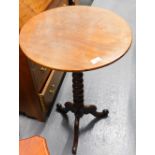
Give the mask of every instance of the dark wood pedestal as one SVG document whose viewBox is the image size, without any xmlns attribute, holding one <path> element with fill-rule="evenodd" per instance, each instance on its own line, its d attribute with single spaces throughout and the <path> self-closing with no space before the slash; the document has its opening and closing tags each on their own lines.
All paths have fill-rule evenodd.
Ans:
<svg viewBox="0 0 155 155">
<path fill-rule="evenodd" d="M 94 105 L 90 105 L 88 106 L 84 105 L 84 97 L 83 80 L 83 74 L 82 72 L 78 72 L 76 73 L 72 73 L 73 91 L 73 103 L 69 102 L 66 102 L 64 107 L 63 108 L 61 104 L 57 104 L 57 111 L 63 114 L 65 114 L 70 111 L 74 113 L 75 117 L 74 128 L 74 137 L 72 151 L 73 154 L 76 154 L 76 152 L 78 144 L 79 126 L 79 122 L 81 117 L 85 114 L 91 114 L 97 118 L 107 118 L 109 111 L 106 109 L 105 109 L 101 112 L 97 112 L 97 107 Z"/>
</svg>

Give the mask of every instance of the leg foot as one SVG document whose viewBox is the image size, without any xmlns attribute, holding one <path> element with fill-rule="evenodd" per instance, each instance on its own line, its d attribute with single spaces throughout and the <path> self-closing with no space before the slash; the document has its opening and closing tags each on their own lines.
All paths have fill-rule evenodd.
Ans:
<svg viewBox="0 0 155 155">
<path fill-rule="evenodd" d="M 65 104 L 65 108 L 64 106 L 63 108 L 61 104 L 57 104 L 57 106 L 56 110 L 61 113 L 64 114 L 65 114 L 71 110 L 73 106 L 73 104 L 69 102 L 66 102 Z"/>
<path fill-rule="evenodd" d="M 84 114 L 89 114 L 89 113 L 98 118 L 107 118 L 109 113 L 110 112 L 106 109 L 105 109 L 101 112 L 97 112 L 97 109 L 95 105 L 91 105 L 89 106 L 85 106 L 84 109 Z"/>
<path fill-rule="evenodd" d="M 79 117 L 75 116 L 74 129 L 74 138 L 73 142 L 72 153 L 75 155 L 77 150 L 78 143 L 79 129 Z"/>
</svg>

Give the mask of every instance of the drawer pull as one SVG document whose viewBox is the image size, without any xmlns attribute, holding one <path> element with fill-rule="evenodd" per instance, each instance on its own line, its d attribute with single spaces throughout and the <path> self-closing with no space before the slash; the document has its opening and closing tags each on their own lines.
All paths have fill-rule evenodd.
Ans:
<svg viewBox="0 0 155 155">
<path fill-rule="evenodd" d="M 42 66 L 40 69 L 42 71 L 46 71 L 47 69 L 47 68 Z"/>
<path fill-rule="evenodd" d="M 54 88 L 55 88 L 55 84 L 51 84 L 51 87 Z"/>
<path fill-rule="evenodd" d="M 53 89 L 49 89 L 49 93 L 52 94 L 56 91 Z"/>
</svg>

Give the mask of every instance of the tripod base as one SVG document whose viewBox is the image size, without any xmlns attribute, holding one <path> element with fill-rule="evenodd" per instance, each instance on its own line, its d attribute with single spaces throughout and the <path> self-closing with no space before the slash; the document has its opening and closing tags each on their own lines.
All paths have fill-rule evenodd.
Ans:
<svg viewBox="0 0 155 155">
<path fill-rule="evenodd" d="M 63 114 L 65 114 L 70 111 L 74 113 L 76 116 L 81 117 L 85 114 L 91 114 L 97 118 L 105 118 L 107 117 L 109 112 L 107 111 L 109 110 L 105 109 L 101 112 L 97 112 L 97 109 L 95 105 L 83 106 L 80 110 L 79 108 L 78 113 L 75 105 L 76 104 L 72 104 L 71 102 L 66 102 L 65 104 L 65 108 L 64 106 L 63 108 L 61 104 L 57 104 L 57 111 Z"/>
<path fill-rule="evenodd" d="M 81 109 L 77 110 L 76 105 L 71 103 L 72 102 L 66 102 L 65 104 L 65 108 L 64 106 L 63 108 L 61 104 L 57 104 L 57 111 L 63 114 L 65 114 L 70 111 L 74 113 L 75 115 L 74 130 L 74 137 L 72 149 L 72 153 L 75 154 L 76 154 L 78 144 L 79 128 L 79 122 L 81 117 L 85 114 L 91 114 L 97 118 L 107 118 L 108 116 L 109 111 L 106 109 L 105 109 L 101 112 L 97 112 L 97 109 L 95 105 L 85 106 L 84 105 Z"/>
<path fill-rule="evenodd" d="M 57 111 L 63 114 L 68 114 L 66 113 L 70 111 L 75 114 L 74 131 L 74 137 L 72 149 L 72 153 L 75 154 L 76 154 L 78 144 L 79 128 L 79 122 L 81 117 L 86 114 L 91 114 L 97 118 L 107 118 L 108 116 L 109 111 L 106 109 L 105 109 L 101 112 L 97 112 L 97 107 L 94 105 L 90 105 L 88 106 L 84 105 L 83 100 L 84 102 L 83 91 L 83 73 L 81 72 L 77 72 L 79 73 L 75 73 L 71 74 L 73 75 L 73 103 L 69 102 L 67 102 L 64 104 L 64 108 L 61 104 L 57 104 Z"/>
</svg>

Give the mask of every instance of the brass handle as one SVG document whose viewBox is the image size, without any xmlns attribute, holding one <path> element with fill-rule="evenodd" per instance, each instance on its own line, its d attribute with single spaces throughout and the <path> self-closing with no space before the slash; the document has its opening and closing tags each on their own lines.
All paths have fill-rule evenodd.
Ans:
<svg viewBox="0 0 155 155">
<path fill-rule="evenodd" d="M 55 88 L 55 84 L 51 84 L 51 87 L 54 88 Z"/>
<path fill-rule="evenodd" d="M 42 66 L 40 69 L 42 71 L 46 71 L 47 69 L 47 68 Z"/>
<path fill-rule="evenodd" d="M 56 91 L 53 89 L 49 89 L 49 93 L 52 94 Z"/>
</svg>

